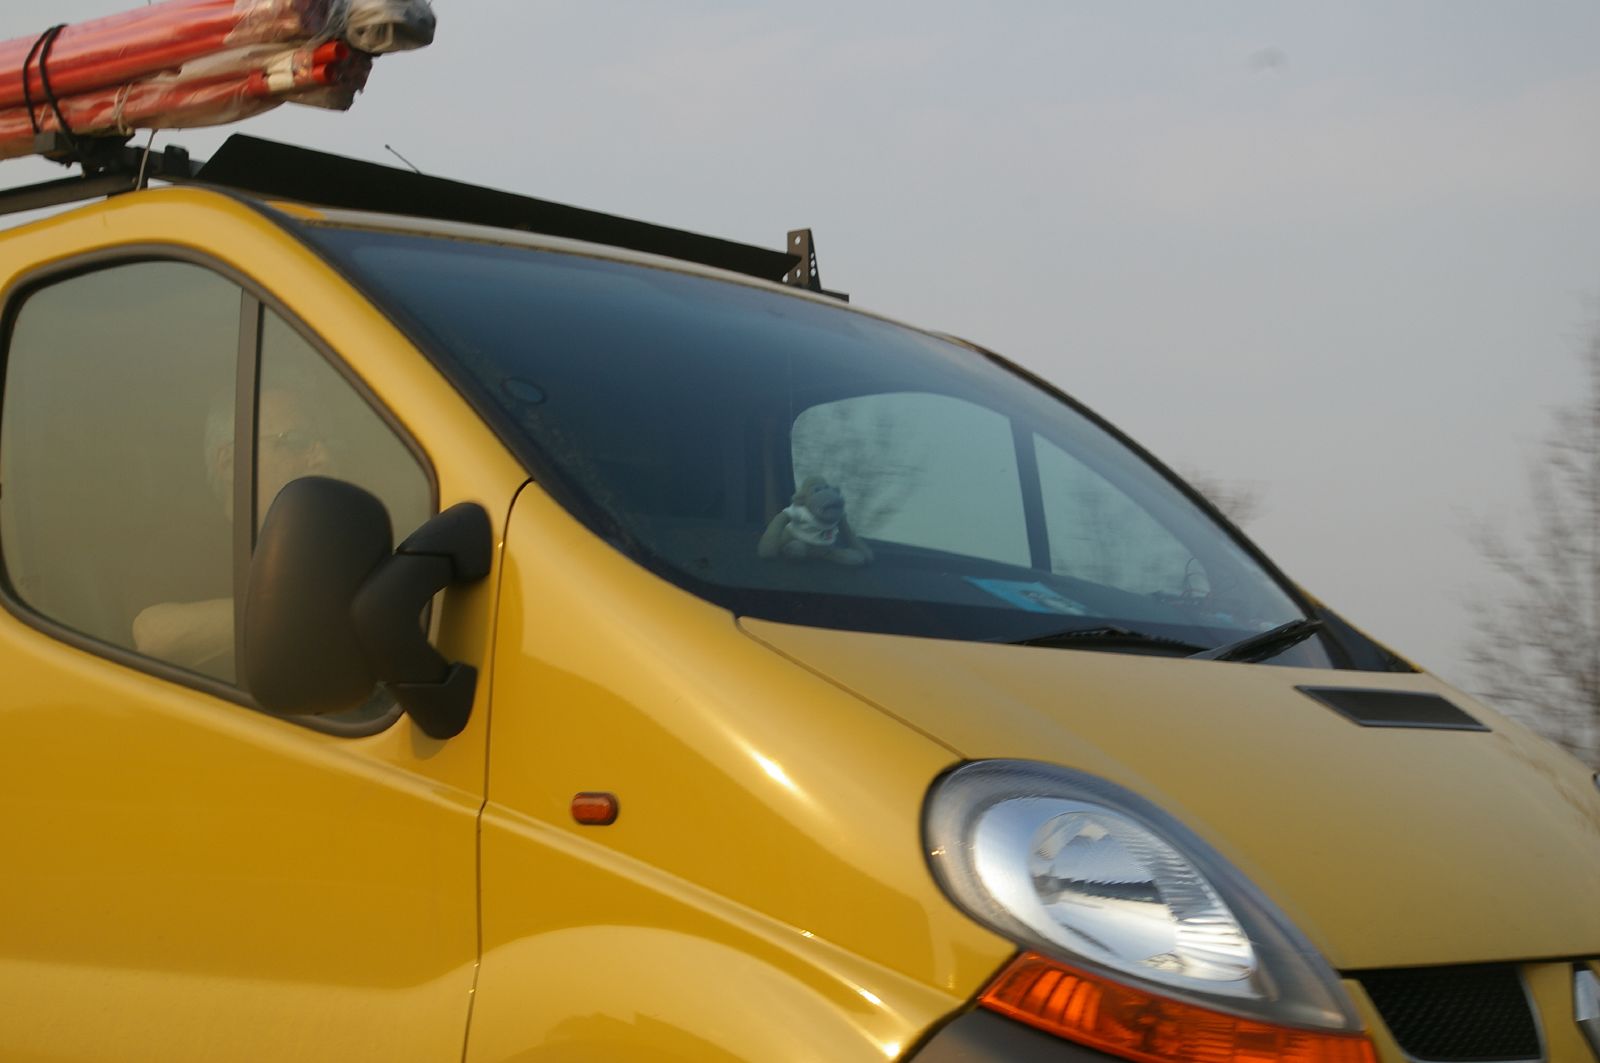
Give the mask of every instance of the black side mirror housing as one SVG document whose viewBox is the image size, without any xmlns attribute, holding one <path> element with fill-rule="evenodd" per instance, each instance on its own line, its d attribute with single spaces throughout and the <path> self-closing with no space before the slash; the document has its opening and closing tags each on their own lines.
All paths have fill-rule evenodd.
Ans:
<svg viewBox="0 0 1600 1063">
<path fill-rule="evenodd" d="M 353 485 L 329 478 L 309 477 L 290 482 L 274 500 L 263 523 L 252 559 L 244 603 L 242 677 L 246 687 L 263 707 L 277 715 L 321 715 L 350 709 L 368 696 L 377 681 L 350 615 L 350 606 L 363 584 L 393 551 L 389 515 L 378 498 Z"/>
<path fill-rule="evenodd" d="M 353 484 L 322 477 L 304 477 L 285 486 L 268 510 L 251 563 L 243 610 L 242 680 L 263 708 L 279 716 L 320 715 L 358 707 L 377 683 L 383 683 L 426 735 L 444 740 L 461 732 L 469 718 L 477 669 L 445 658 L 427 641 L 420 622 L 421 612 L 439 590 L 486 577 L 492 561 L 492 530 L 482 506 L 461 503 L 430 519 L 393 551 L 389 518 L 380 500 Z"/>
</svg>

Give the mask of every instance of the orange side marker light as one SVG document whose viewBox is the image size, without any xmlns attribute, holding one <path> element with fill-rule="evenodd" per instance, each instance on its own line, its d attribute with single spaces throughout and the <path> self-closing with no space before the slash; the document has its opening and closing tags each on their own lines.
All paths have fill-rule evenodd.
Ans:
<svg viewBox="0 0 1600 1063">
<path fill-rule="evenodd" d="M 619 815 L 619 802 L 614 794 L 607 792 L 581 792 L 574 795 L 571 804 L 571 810 L 574 820 L 580 824 L 601 826 L 613 824 Z"/>
</svg>

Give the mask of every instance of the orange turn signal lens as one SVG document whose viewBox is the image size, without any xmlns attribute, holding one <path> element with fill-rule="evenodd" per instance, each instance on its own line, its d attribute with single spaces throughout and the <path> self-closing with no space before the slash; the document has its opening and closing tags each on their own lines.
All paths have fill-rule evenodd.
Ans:
<svg viewBox="0 0 1600 1063">
<path fill-rule="evenodd" d="M 983 1006 L 1063 1038 L 1131 1060 L 1160 1063 L 1376 1063 L 1372 1046 L 1366 1035 L 1321 1032 L 1278 1026 L 1206 1009 L 1080 971 L 1033 953 L 1023 953 L 996 978 L 979 1000 Z"/>
<path fill-rule="evenodd" d="M 571 811 L 575 821 L 584 825 L 609 825 L 615 822 L 619 813 L 619 802 L 614 794 L 607 792 L 581 792 L 573 796 L 571 804 Z"/>
</svg>

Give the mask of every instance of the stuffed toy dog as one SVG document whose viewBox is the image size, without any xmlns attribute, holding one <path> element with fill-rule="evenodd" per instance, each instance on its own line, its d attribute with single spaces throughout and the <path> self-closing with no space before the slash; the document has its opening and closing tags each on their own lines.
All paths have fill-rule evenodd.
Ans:
<svg viewBox="0 0 1600 1063">
<path fill-rule="evenodd" d="M 792 504 L 777 514 L 768 525 L 758 544 L 758 555 L 765 559 L 782 558 L 793 560 L 824 559 L 846 565 L 861 565 L 872 561 L 871 549 L 851 529 L 845 517 L 843 493 L 820 477 L 812 476 L 805 479 L 794 494 Z"/>
</svg>

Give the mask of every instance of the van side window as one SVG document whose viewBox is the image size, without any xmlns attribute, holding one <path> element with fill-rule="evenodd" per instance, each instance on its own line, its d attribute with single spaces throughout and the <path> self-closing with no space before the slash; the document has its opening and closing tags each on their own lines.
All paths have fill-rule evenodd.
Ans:
<svg viewBox="0 0 1600 1063">
<path fill-rule="evenodd" d="M 422 464 L 352 384 L 286 322 L 232 282 L 196 264 L 151 261 L 112 266 L 47 285 L 28 295 L 13 316 L 0 412 L 0 561 L 10 593 L 40 615 L 82 636 L 222 682 L 235 683 L 236 523 L 234 478 L 253 475 L 257 521 L 286 482 L 303 475 L 336 476 L 369 489 L 387 505 L 397 541 L 427 519 L 432 509 L 431 483 Z M 242 322 L 245 338 L 260 337 L 254 455 L 235 461 L 235 409 Z M 366 717 L 383 710 L 376 698 Z"/>
<path fill-rule="evenodd" d="M 431 487 L 425 471 L 395 433 L 363 398 L 313 347 L 274 312 L 266 310 L 262 326 L 257 435 L 257 518 L 259 523 L 279 490 L 295 477 L 306 475 L 330 476 L 362 486 L 384 501 L 397 543 L 431 515 Z"/>
<path fill-rule="evenodd" d="M 272 310 L 263 310 L 260 335 L 259 385 L 257 407 L 255 503 L 258 529 L 277 493 L 291 480 L 308 475 L 328 476 L 355 483 L 376 495 L 387 508 L 396 544 L 427 519 L 432 513 L 431 485 L 426 472 L 396 434 L 340 373 L 298 333 Z M 393 698 L 379 687 L 364 705 L 328 719 L 343 724 L 362 724 L 379 719 L 395 709 Z"/>
<path fill-rule="evenodd" d="M 242 290 L 202 267 L 178 262 L 138 262 L 71 277 L 31 293 L 14 314 L 6 356 L 3 405 L 0 409 L 0 554 L 12 593 L 43 616 L 84 635 L 123 649 L 136 650 L 135 620 L 155 602 L 204 602 L 232 631 L 231 527 L 233 408 Z M 180 649 L 183 667 L 227 682 L 233 679 L 231 638 L 201 639 Z"/>
</svg>

